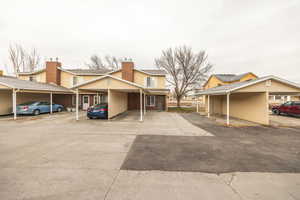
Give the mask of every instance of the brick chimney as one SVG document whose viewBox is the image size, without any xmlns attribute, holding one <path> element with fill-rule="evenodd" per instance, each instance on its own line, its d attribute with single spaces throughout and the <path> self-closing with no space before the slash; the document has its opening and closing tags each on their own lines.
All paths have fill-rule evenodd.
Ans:
<svg viewBox="0 0 300 200">
<path fill-rule="evenodd" d="M 58 85 L 60 85 L 60 70 L 57 68 L 61 67 L 61 63 L 57 61 L 59 60 L 57 58 L 56 61 L 52 61 L 52 59 L 49 60 L 51 61 L 47 61 L 46 64 L 46 83 L 52 83 Z"/>
<path fill-rule="evenodd" d="M 134 82 L 134 63 L 131 59 L 129 60 L 125 59 L 121 64 L 122 68 L 122 79 L 132 82 Z"/>
</svg>

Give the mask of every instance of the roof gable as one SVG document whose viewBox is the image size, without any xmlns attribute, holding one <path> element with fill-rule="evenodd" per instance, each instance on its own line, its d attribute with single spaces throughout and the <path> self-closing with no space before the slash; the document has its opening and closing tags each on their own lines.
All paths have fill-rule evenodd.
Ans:
<svg viewBox="0 0 300 200">
<path fill-rule="evenodd" d="M 112 79 L 119 82 L 124 83 L 117 86 L 120 88 L 117 89 L 127 88 L 133 89 L 136 88 L 134 89 L 140 88 L 138 89 L 143 89 L 144 87 L 138 84 L 128 81 L 119 78 L 114 76 L 109 75 L 105 75 L 105 76 L 94 79 L 75 86 L 71 89 L 86 89 L 90 88 L 93 89 L 97 89 L 94 87 L 103 87 L 100 89 L 116 89 L 118 88 L 111 88 L 114 87 L 114 84 L 110 84 L 109 82 L 104 83 L 104 80 L 107 79 Z M 98 82 L 99 82 L 99 85 L 93 83 Z M 88 84 L 91 87 L 87 87 Z"/>
<path fill-rule="evenodd" d="M 241 91 L 240 89 L 248 87 L 265 81 L 270 80 L 274 80 L 289 86 L 292 87 L 299 89 L 299 93 L 300 91 L 300 85 L 297 84 L 281 78 L 274 76 L 265 76 L 267 77 L 262 77 L 260 78 L 247 81 L 234 83 L 220 86 L 208 89 L 201 92 L 194 94 L 197 95 L 216 94 L 224 94 L 239 90 Z"/>
</svg>

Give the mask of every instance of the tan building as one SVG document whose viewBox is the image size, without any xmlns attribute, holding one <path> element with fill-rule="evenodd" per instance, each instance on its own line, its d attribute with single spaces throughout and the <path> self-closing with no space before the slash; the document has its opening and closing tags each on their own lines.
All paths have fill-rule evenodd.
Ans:
<svg viewBox="0 0 300 200">
<path fill-rule="evenodd" d="M 203 86 L 204 91 L 205 90 L 211 88 L 220 86 L 224 85 L 229 84 L 251 80 L 259 78 L 256 75 L 251 72 L 247 72 L 249 73 L 238 74 L 240 75 L 230 74 L 214 74 L 210 76 Z"/>
<path fill-rule="evenodd" d="M 98 70 L 84 69 L 68 69 L 61 66 L 61 63 L 57 62 L 46 62 L 46 68 L 35 72 L 18 74 L 19 79 L 28 81 L 52 84 L 67 88 L 74 92 L 74 95 L 66 95 L 59 103 L 64 105 L 66 107 L 75 107 L 78 99 L 78 108 L 85 110 L 89 107 L 95 104 L 105 102 L 109 104 L 109 118 L 113 117 L 127 110 L 140 110 L 142 103 L 144 110 L 167 110 L 167 96 L 169 91 L 166 87 L 166 74 L 164 70 L 148 69 L 136 69 L 132 61 L 124 61 L 120 70 L 114 71 L 103 69 Z M 77 99 L 75 94 L 78 94 Z"/>
<path fill-rule="evenodd" d="M 198 93 L 197 95 L 206 95 L 205 105 L 208 118 L 212 115 L 227 115 L 227 124 L 230 124 L 229 117 L 234 117 L 262 124 L 269 125 L 269 95 L 300 95 L 300 85 L 291 82 L 274 76 L 266 76 L 268 77 L 263 77 L 252 80 L 225 85 L 208 89 Z"/>
</svg>

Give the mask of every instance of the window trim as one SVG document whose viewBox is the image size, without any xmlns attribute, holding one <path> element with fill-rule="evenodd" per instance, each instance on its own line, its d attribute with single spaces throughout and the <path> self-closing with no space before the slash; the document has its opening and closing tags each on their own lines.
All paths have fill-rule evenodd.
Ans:
<svg viewBox="0 0 300 200">
<path fill-rule="evenodd" d="M 154 95 L 147 95 L 146 98 L 146 106 L 153 107 L 155 107 L 156 103 L 156 96 Z M 153 97 L 153 102 L 151 102 L 151 97 Z M 148 101 L 149 98 L 150 101 Z"/>
</svg>

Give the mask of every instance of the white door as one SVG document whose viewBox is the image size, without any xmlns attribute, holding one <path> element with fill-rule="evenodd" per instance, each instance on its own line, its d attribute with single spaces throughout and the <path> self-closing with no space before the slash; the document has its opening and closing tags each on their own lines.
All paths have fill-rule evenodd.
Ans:
<svg viewBox="0 0 300 200">
<path fill-rule="evenodd" d="M 83 95 L 82 103 L 83 101 L 82 105 L 82 109 L 84 110 L 87 110 L 90 104 L 89 103 L 89 96 L 87 95 Z"/>
</svg>

